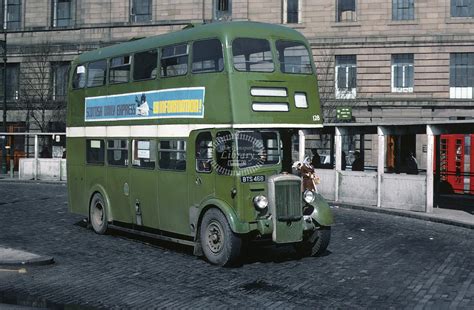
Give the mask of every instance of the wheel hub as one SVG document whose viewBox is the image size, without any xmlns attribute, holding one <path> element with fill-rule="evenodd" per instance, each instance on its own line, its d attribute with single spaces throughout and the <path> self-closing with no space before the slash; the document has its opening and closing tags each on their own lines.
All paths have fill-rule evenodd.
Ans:
<svg viewBox="0 0 474 310">
<path fill-rule="evenodd" d="M 207 228 L 206 237 L 207 241 L 207 245 L 209 248 L 213 253 L 217 253 L 221 251 L 224 243 L 224 237 L 222 232 L 222 228 L 219 223 L 215 222 L 211 222 L 208 226 Z"/>
</svg>

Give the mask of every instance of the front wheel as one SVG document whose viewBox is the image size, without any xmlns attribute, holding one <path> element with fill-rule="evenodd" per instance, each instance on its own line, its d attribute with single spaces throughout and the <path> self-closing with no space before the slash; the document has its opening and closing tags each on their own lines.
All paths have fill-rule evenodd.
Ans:
<svg viewBox="0 0 474 310">
<path fill-rule="evenodd" d="M 219 209 L 209 209 L 204 216 L 200 228 L 200 242 L 205 256 L 210 263 L 221 266 L 226 266 L 234 264 L 240 255 L 242 241 L 240 237 L 232 231 L 224 214 Z"/>
<path fill-rule="evenodd" d="M 331 231 L 331 227 L 327 226 L 323 226 L 309 233 L 305 237 L 301 243 L 295 244 L 295 248 L 298 253 L 302 256 L 316 256 L 321 254 L 325 252 L 328 246 L 330 241 Z"/>
</svg>

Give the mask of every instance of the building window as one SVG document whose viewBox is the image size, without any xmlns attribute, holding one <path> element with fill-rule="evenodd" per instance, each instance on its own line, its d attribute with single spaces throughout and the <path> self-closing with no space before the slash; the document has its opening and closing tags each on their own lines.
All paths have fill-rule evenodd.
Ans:
<svg viewBox="0 0 474 310">
<path fill-rule="evenodd" d="M 414 78 L 414 54 L 393 54 L 392 57 L 392 92 L 413 92 Z"/>
<path fill-rule="evenodd" d="M 4 4 L 3 11 L 3 28 L 6 29 L 10 30 L 17 29 L 21 28 L 21 0 L 4 0 L 3 3 Z"/>
<path fill-rule="evenodd" d="M 356 55 L 342 55 L 340 56 L 336 56 L 335 77 L 335 91 L 336 99 L 356 99 L 357 64 Z"/>
<path fill-rule="evenodd" d="M 114 166 L 128 166 L 128 140 L 124 139 L 116 139 L 112 140 L 107 140 L 107 161 L 109 165 Z"/>
<path fill-rule="evenodd" d="M 392 19 L 395 20 L 413 20 L 414 18 L 414 0 L 392 0 Z"/>
<path fill-rule="evenodd" d="M 301 18 L 300 13 L 301 4 L 301 0 L 284 0 L 284 23 L 289 23 L 289 24 L 293 23 L 295 24 L 299 23 Z"/>
<path fill-rule="evenodd" d="M 185 171 L 186 169 L 186 140 L 163 140 L 159 142 L 159 165 L 160 169 L 168 170 Z"/>
<path fill-rule="evenodd" d="M 20 65 L 18 64 L 7 64 L 7 79 L 6 83 L 7 91 L 7 100 L 12 101 L 18 100 L 19 96 L 20 80 L 19 81 Z M 0 98 L 4 98 L 3 81 L 3 66 L 0 70 Z"/>
<path fill-rule="evenodd" d="M 72 0 L 53 0 L 53 27 L 67 27 L 72 25 Z"/>
<path fill-rule="evenodd" d="M 337 0 L 337 5 L 336 3 L 337 9 L 337 22 L 355 21 L 357 20 L 356 15 L 356 0 Z"/>
<path fill-rule="evenodd" d="M 139 23 L 146 22 L 150 22 L 152 19 L 152 0 L 131 0 L 131 22 Z"/>
<path fill-rule="evenodd" d="M 450 56 L 450 98 L 455 99 L 473 99 L 474 77 L 474 53 L 452 53 Z"/>
<path fill-rule="evenodd" d="M 66 100 L 68 80 L 69 64 L 68 62 L 59 62 L 57 63 L 52 63 L 52 92 L 53 100 L 62 101 Z"/>
<path fill-rule="evenodd" d="M 474 0 L 451 0 L 451 16 L 454 17 L 474 17 Z"/>
<path fill-rule="evenodd" d="M 232 15 L 232 1 L 230 0 L 214 0 L 214 19 L 217 20 L 230 20 Z"/>
</svg>

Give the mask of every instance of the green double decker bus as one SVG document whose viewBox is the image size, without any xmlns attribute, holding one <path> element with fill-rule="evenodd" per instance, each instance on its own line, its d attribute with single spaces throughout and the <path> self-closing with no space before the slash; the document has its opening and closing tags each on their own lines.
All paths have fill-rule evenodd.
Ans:
<svg viewBox="0 0 474 310">
<path fill-rule="evenodd" d="M 204 255 L 209 262 L 219 265 L 228 265 L 236 262 L 244 245 L 249 241 L 259 239 L 281 244 L 292 244 L 305 254 L 314 255 L 324 251 L 329 242 L 332 217 L 328 204 L 316 193 L 303 193 L 301 177 L 291 174 L 299 130 L 323 127 L 314 65 L 307 40 L 297 31 L 281 26 L 251 22 L 228 22 L 187 27 L 177 32 L 128 42 L 83 53 L 73 62 L 69 88 L 67 123 L 69 211 L 86 216 L 95 232 L 103 235 L 111 227 L 193 246 L 195 255 Z"/>
</svg>

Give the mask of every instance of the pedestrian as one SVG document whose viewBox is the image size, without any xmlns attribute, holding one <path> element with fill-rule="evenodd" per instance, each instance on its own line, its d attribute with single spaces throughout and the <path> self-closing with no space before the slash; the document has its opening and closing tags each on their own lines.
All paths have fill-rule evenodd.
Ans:
<svg viewBox="0 0 474 310">
<path fill-rule="evenodd" d="M 315 168 L 319 168 L 321 165 L 321 160 L 320 156 L 317 151 L 317 148 L 312 148 L 311 151 L 313 155 L 311 162 L 312 166 Z"/>
<path fill-rule="evenodd" d="M 360 153 L 357 151 L 355 151 L 354 154 L 355 159 L 352 163 L 352 171 L 363 171 L 364 169 L 364 164 L 360 156 Z"/>
<path fill-rule="evenodd" d="M 346 154 L 343 150 L 342 152 L 341 157 L 341 170 L 346 170 Z"/>
</svg>

